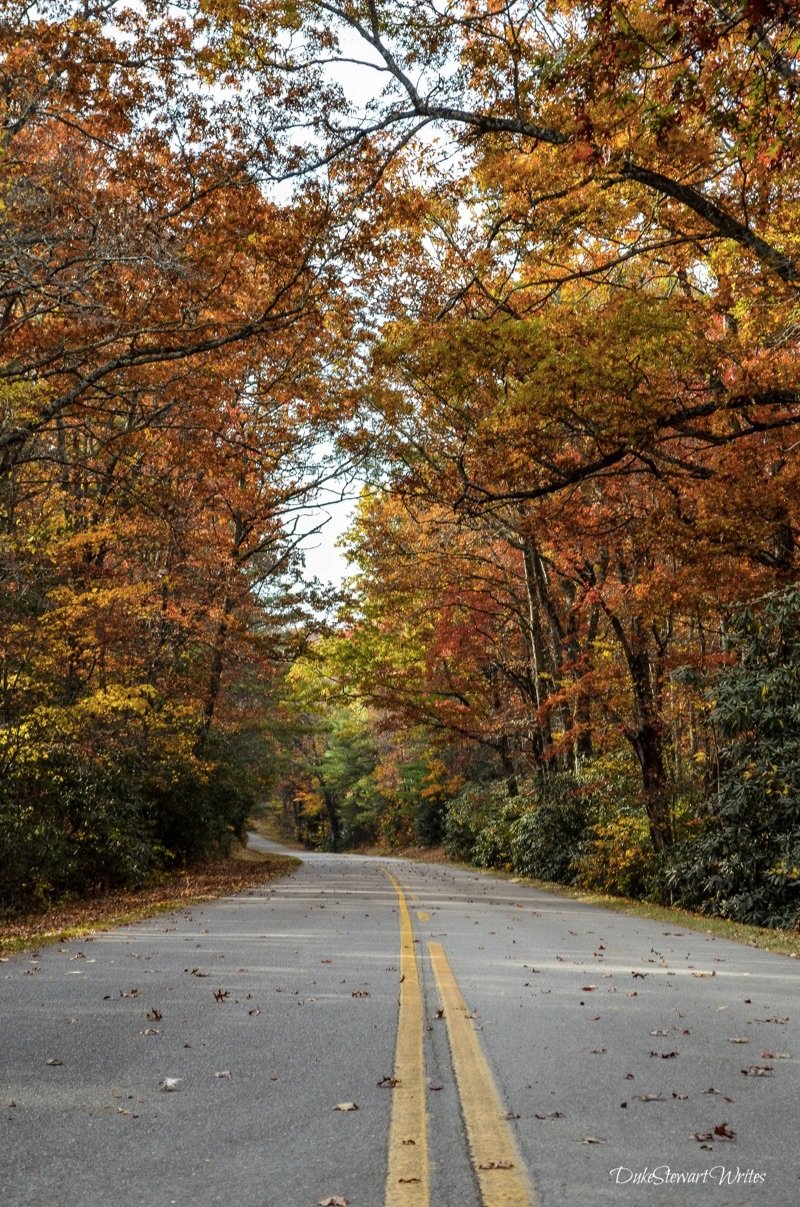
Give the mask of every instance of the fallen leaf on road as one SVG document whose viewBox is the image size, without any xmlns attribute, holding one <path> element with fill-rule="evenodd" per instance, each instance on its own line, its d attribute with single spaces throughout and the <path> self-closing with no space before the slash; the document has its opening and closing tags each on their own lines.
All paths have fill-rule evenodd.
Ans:
<svg viewBox="0 0 800 1207">
<path fill-rule="evenodd" d="M 156 1028 L 145 1028 L 139 1033 L 143 1036 L 155 1036 L 160 1035 L 160 1030 Z"/>
<path fill-rule="evenodd" d="M 228 1070 L 221 1071 L 215 1072 L 214 1077 L 221 1079 L 231 1079 L 233 1074 Z"/>
<path fill-rule="evenodd" d="M 159 1084 L 159 1088 L 163 1091 L 168 1092 L 174 1092 L 178 1090 L 182 1079 L 178 1078 L 165 1077 Z"/>
<path fill-rule="evenodd" d="M 597 1137 L 591 1136 L 587 1136 L 582 1138 L 581 1143 L 586 1144 L 606 1144 L 607 1142 L 605 1139 Z"/>
<path fill-rule="evenodd" d="M 376 1083 L 378 1087 L 385 1088 L 395 1088 L 399 1083 L 399 1079 L 389 1075 L 385 1075 Z"/>
<path fill-rule="evenodd" d="M 218 991 L 214 991 L 214 999 L 218 1002 L 222 1002 L 230 996 L 230 991 L 221 989 L 216 990 Z"/>
<path fill-rule="evenodd" d="M 163 1014 L 157 1008 L 152 1008 L 147 1012 L 146 1016 L 149 1021 L 161 1021 L 163 1018 Z"/>
<path fill-rule="evenodd" d="M 752 1065 L 747 1069 L 742 1069 L 741 1073 L 746 1076 L 767 1077 L 773 1075 L 773 1069 L 769 1066 Z"/>
<path fill-rule="evenodd" d="M 559 1119 L 565 1117 L 563 1113 L 557 1110 L 546 1114 L 535 1114 L 534 1118 L 541 1120 Z"/>
<path fill-rule="evenodd" d="M 673 1091 L 672 1094 L 673 1099 L 680 1100 L 688 1100 L 688 1094 L 680 1094 Z"/>
<path fill-rule="evenodd" d="M 256 1007 L 248 1010 L 248 1014 L 251 1016 L 256 1016 L 261 1013 L 260 1008 Z"/>
<path fill-rule="evenodd" d="M 698 1132 L 693 1134 L 690 1138 L 703 1143 L 713 1140 L 713 1132 L 706 1132 L 702 1133 Z"/>
<path fill-rule="evenodd" d="M 714 1133 L 715 1137 L 728 1140 L 736 1140 L 736 1134 L 733 1130 L 729 1128 L 727 1122 L 724 1122 L 714 1127 Z"/>
<path fill-rule="evenodd" d="M 48 1058 L 46 1061 L 46 1065 L 55 1067 L 58 1066 L 62 1066 L 64 1062 L 58 1058 Z"/>
<path fill-rule="evenodd" d="M 725 1102 L 732 1103 L 734 1102 L 734 1100 L 720 1091 L 712 1087 L 702 1092 L 705 1094 L 714 1095 L 720 1096 Z"/>
<path fill-rule="evenodd" d="M 341 1196 L 335 1195 L 337 1196 L 330 1196 L 318 1202 L 318 1207 L 347 1207 L 350 1201 Z"/>
<path fill-rule="evenodd" d="M 119 994 L 120 998 L 135 998 L 140 996 L 140 992 L 138 988 L 134 988 L 128 991 L 120 991 Z"/>
<path fill-rule="evenodd" d="M 703 978 L 714 977 L 717 975 L 715 970 L 710 971 L 695 971 L 691 973 L 692 976 L 698 978 Z"/>
<path fill-rule="evenodd" d="M 355 1111 L 359 1109 L 355 1102 L 344 1102 L 335 1105 L 332 1109 L 336 1111 L 346 1112 Z"/>
<path fill-rule="evenodd" d="M 643 1095 L 636 1095 L 634 1099 L 643 1102 L 665 1102 L 666 1098 L 658 1093 L 647 1093 Z"/>
<path fill-rule="evenodd" d="M 766 1051 L 761 1054 L 762 1059 L 766 1060 L 785 1059 L 791 1059 L 791 1054 L 786 1052 L 770 1052 Z"/>
<path fill-rule="evenodd" d="M 369 991 L 360 990 L 356 990 L 351 993 L 351 997 L 356 998 L 365 998 L 370 996 Z"/>
<path fill-rule="evenodd" d="M 513 1162 L 506 1160 L 490 1160 L 490 1161 L 479 1164 L 478 1168 L 482 1170 L 506 1170 L 514 1168 Z"/>
</svg>

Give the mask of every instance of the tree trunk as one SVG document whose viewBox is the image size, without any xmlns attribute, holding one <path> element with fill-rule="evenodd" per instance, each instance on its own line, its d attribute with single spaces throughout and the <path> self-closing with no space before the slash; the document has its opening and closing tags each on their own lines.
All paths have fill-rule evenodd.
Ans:
<svg viewBox="0 0 800 1207">
<path fill-rule="evenodd" d="M 613 630 L 619 641 L 624 653 L 630 676 L 634 705 L 634 724 L 626 728 L 625 735 L 630 742 L 640 764 L 644 802 L 649 824 L 650 836 L 655 851 L 660 852 L 672 846 L 674 840 L 670 812 L 669 793 L 664 754 L 664 736 L 652 676 L 649 655 L 641 640 L 641 634 L 636 631 L 630 641 L 619 618 L 605 608 Z"/>
</svg>

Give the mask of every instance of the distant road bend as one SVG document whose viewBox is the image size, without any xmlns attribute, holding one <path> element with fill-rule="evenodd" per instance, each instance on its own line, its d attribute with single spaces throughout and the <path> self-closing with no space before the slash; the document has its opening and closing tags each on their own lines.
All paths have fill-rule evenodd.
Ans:
<svg viewBox="0 0 800 1207">
<path fill-rule="evenodd" d="M 111 1207 L 116 1204 L 266 1207 L 572 1207 L 598 1204 L 791 1207 L 800 1202 L 800 1161 L 797 1154 L 798 962 L 705 935 L 597 908 L 495 877 L 449 867 L 386 858 L 313 854 L 287 879 L 245 894 L 8 959 L 0 965 L 2 1052 L 0 1203 L 4 1207 Z M 277 849 L 252 835 L 253 846 Z"/>
</svg>

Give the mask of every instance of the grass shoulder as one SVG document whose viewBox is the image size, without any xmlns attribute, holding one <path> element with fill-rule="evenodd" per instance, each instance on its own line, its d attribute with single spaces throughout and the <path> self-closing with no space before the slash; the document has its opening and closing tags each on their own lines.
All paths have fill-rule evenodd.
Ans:
<svg viewBox="0 0 800 1207">
<path fill-rule="evenodd" d="M 109 892 L 83 899 L 62 902 L 46 910 L 11 919 L 0 919 L 0 956 L 137 922 L 161 913 L 255 888 L 287 874 L 299 865 L 299 860 L 291 856 L 262 853 L 238 847 L 229 857 L 213 860 L 193 868 L 176 870 L 166 875 L 155 885 L 136 890 Z"/>
</svg>

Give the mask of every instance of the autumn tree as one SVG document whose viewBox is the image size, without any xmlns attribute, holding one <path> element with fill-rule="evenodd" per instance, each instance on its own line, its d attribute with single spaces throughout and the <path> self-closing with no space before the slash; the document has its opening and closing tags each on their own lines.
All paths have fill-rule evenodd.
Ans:
<svg viewBox="0 0 800 1207">
<path fill-rule="evenodd" d="M 157 865 L 223 846 L 241 827 L 260 776 L 254 767 L 247 782 L 230 754 L 261 732 L 261 762 L 269 761 L 264 715 L 279 670 L 302 647 L 305 606 L 298 598 L 300 515 L 331 467 L 321 466 L 317 449 L 343 413 L 332 399 L 332 341 L 347 338 L 350 314 L 328 254 L 325 201 L 311 191 L 280 203 L 268 197 L 237 117 L 238 101 L 206 87 L 191 24 L 159 5 L 28 9 L 8 4 L 0 35 L 3 88 L 2 269 L 0 476 L 3 614 L 0 747 L 4 773 L 0 827 L 4 850 L 14 850 L 1 891 L 3 903 L 21 904 L 65 889 L 140 880 Z"/>
</svg>

